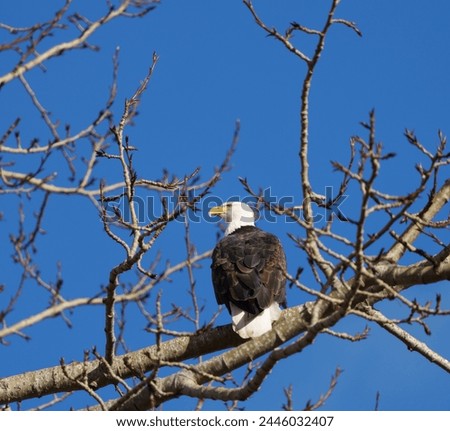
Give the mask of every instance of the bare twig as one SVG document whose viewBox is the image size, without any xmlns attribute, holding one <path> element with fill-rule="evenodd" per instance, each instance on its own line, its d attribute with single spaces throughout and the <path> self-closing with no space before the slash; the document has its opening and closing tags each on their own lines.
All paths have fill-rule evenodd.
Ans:
<svg viewBox="0 0 450 431">
<path fill-rule="evenodd" d="M 322 407 L 332 394 L 337 384 L 338 380 L 339 377 L 342 372 L 342 370 L 338 368 L 337 368 L 334 375 L 332 377 L 330 383 L 330 385 L 326 393 L 320 396 L 318 400 L 313 404 L 309 401 L 308 401 L 306 406 L 305 406 L 304 410 L 311 411 L 317 410 L 318 408 Z"/>
</svg>

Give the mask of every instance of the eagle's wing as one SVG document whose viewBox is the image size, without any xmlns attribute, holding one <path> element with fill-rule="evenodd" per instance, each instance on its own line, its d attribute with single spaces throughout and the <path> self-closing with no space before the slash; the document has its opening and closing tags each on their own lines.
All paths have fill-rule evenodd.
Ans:
<svg viewBox="0 0 450 431">
<path fill-rule="evenodd" d="M 243 227 L 220 241 L 214 250 L 212 260 L 212 276 L 216 298 L 219 304 L 225 304 L 231 313 L 231 303 L 242 310 L 255 316 L 275 303 L 285 305 L 285 280 L 286 263 L 284 251 L 277 237 L 254 227 Z"/>
</svg>

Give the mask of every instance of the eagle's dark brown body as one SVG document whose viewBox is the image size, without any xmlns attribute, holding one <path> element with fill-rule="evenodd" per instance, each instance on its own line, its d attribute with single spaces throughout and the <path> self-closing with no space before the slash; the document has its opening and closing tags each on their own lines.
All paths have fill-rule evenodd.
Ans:
<svg viewBox="0 0 450 431">
<path fill-rule="evenodd" d="M 286 261 L 284 252 L 280 242 L 277 237 L 254 226 L 243 226 L 223 238 L 215 247 L 212 257 L 212 276 L 216 299 L 219 304 L 225 304 L 231 313 L 231 304 L 246 312 L 256 316 L 275 303 L 285 305 Z"/>
</svg>

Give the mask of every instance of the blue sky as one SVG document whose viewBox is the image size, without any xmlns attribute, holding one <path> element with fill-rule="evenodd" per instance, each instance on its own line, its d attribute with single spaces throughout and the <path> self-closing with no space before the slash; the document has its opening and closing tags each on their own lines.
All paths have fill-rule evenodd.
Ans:
<svg viewBox="0 0 450 431">
<path fill-rule="evenodd" d="M 160 178 L 164 169 L 180 177 L 201 166 L 201 179 L 207 179 L 222 159 L 232 139 L 236 119 L 241 121 L 240 138 L 232 169 L 213 190 L 218 197 L 247 196 L 237 177 L 246 177 L 254 188 L 270 188 L 273 196 L 300 199 L 298 150 L 300 89 L 305 66 L 261 30 L 240 1 L 218 1 L 196 0 L 185 2 L 165 0 L 143 20 L 113 22 L 94 35 L 90 42 L 101 47 L 99 53 L 86 50 L 69 53 L 46 63 L 47 71 L 35 70 L 26 75 L 42 102 L 62 124 L 71 123 L 73 131 L 87 124 L 104 104 L 111 81 L 112 53 L 120 45 L 119 91 L 114 111 L 117 120 L 121 113 L 123 100 L 131 95 L 148 70 L 154 50 L 161 56 L 148 90 L 143 97 L 135 127 L 127 130 L 132 144 L 140 149 L 134 159 L 139 177 Z M 318 192 L 339 184 L 339 177 L 334 174 L 329 160 L 347 161 L 349 137 L 365 133 L 358 122 L 367 120 L 370 109 L 376 109 L 378 140 L 383 142 L 387 151 L 397 152 L 397 158 L 386 161 L 378 186 L 390 194 L 403 193 L 418 183 L 414 165 L 419 160 L 402 135 L 405 128 L 414 129 L 423 144 L 432 149 L 438 144 L 437 130 L 448 133 L 450 89 L 448 78 L 450 55 L 449 2 L 401 1 L 342 0 L 336 16 L 355 21 L 364 35 L 361 39 L 342 25 L 332 29 L 315 76 L 311 93 L 310 154 L 312 181 Z M 325 408 L 332 410 L 369 410 L 374 407 L 376 392 L 381 392 L 380 408 L 392 410 L 449 410 L 449 376 L 372 324 L 369 338 L 353 345 L 324 335 L 301 354 L 280 363 L 259 391 L 245 404 L 247 409 L 278 410 L 284 401 L 282 387 L 294 386 L 294 407 L 299 408 L 325 391 L 336 366 L 345 370 Z M 37 259 L 44 277 L 54 279 L 59 261 L 65 279 L 63 293 L 68 298 L 93 295 L 108 281 L 108 270 L 123 258 L 120 247 L 106 238 L 93 205 L 80 198 L 59 197 L 51 200 L 44 224 L 47 234 L 39 238 Z M 51 319 L 25 330 L 31 341 L 11 337 L 9 346 L 3 346 L 0 376 L 56 365 L 60 359 L 81 361 L 84 349 L 103 346 L 103 316 L 100 308 L 77 310 L 70 317 L 74 327 L 68 328 L 61 319 Z M 284 30 L 292 20 L 310 26 L 321 25 L 330 2 L 321 0 L 281 1 L 255 0 L 255 8 L 268 25 Z M 18 116 L 22 117 L 22 140 L 40 136 L 45 143 L 46 133 L 21 86 L 16 81 L 0 90 L 0 133 Z M 0 21 L 21 27 L 52 17 L 56 3 L 19 0 L 2 5 Z M 183 260 L 185 253 L 182 223 L 172 225 L 161 237 L 150 257 L 162 252 L 162 262 Z M 262 222 L 260 226 L 279 235 L 286 249 L 290 272 L 308 264 L 287 237 L 287 231 L 302 236 L 302 231 L 278 218 L 277 223 Z M 444 356 L 450 357 L 447 319 L 429 319 L 434 336 L 427 338 L 418 328 L 408 328 Z M 200 253 L 215 245 L 217 225 L 203 221 L 191 225 L 191 238 Z M 207 261 L 197 273 L 199 299 L 206 307 L 205 322 L 216 310 Z M 17 227 L 17 197 L 0 197 L 4 220 L 0 225 L 0 242 L 8 243 L 8 231 Z M 181 296 L 188 306 L 188 278 L 184 272 L 163 286 L 163 307 Z M 146 322 L 129 314 L 128 348 L 137 349 L 152 343 L 152 337 L 143 330 Z M 9 319 L 18 319 L 45 306 L 48 298 L 29 285 L 26 298 Z M 18 280 L 9 249 L 1 247 L 0 256 L 8 269 L 0 281 L 8 287 L 0 296 L 0 306 L 7 300 Z M 71 10 L 79 10 L 94 18 L 104 11 L 103 2 L 74 1 Z M 433 299 L 442 286 L 413 288 L 407 296 Z M 109 161 L 100 161 L 98 174 L 112 182 L 120 178 Z M 353 332 L 364 330 L 365 322 L 352 317 L 339 325 L 337 329 Z M 191 409 L 195 403 L 188 399 L 172 400 L 165 409 Z M 310 299 L 305 295 L 291 290 L 287 293 L 289 306 Z M 398 305 L 389 303 L 381 308 L 395 316 L 409 313 Z M 0 64 L 0 75 L 7 71 L 13 57 L 5 57 Z M 63 185 L 69 174 L 55 161 Z M 223 409 L 222 404 L 206 403 L 207 409 Z M 17 165 L 27 170 L 31 162 L 22 159 Z M 230 320 L 224 311 L 217 323 L 224 324 Z M 352 212 L 351 197 L 341 210 Z M 312 47 L 306 39 L 295 39 L 308 49 Z M 32 210 L 35 202 L 26 202 L 26 208 Z M 443 305 L 450 306 L 450 301 L 444 296 Z M 312 278 L 302 280 L 313 286 Z"/>
</svg>

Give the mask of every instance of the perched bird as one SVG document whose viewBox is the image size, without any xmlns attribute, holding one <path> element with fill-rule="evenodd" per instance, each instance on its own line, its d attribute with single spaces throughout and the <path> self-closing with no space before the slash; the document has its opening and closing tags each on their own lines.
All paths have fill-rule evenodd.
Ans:
<svg viewBox="0 0 450 431">
<path fill-rule="evenodd" d="M 272 234 L 255 227 L 255 214 L 250 206 L 242 202 L 230 202 L 211 208 L 208 215 L 220 216 L 227 224 L 224 238 L 219 241 L 212 254 L 212 278 L 217 304 L 225 304 L 232 317 L 232 327 L 243 338 L 255 338 L 271 330 L 273 321 L 277 320 L 281 314 L 280 305 L 285 306 L 286 262 L 284 251 L 278 238 Z"/>
</svg>

